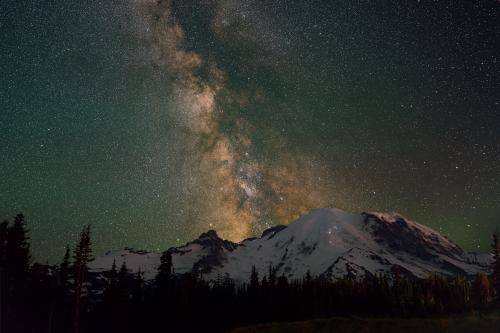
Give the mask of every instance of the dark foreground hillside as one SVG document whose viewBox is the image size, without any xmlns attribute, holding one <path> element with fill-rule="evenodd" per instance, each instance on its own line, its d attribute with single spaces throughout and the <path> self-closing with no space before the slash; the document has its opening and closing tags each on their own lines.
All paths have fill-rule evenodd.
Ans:
<svg viewBox="0 0 500 333">
<path fill-rule="evenodd" d="M 496 333 L 500 332 L 500 313 L 495 315 L 476 316 L 476 315 L 430 319 L 417 318 L 413 319 L 385 318 L 342 318 L 322 319 L 306 321 L 286 323 L 276 323 L 252 326 L 235 329 L 230 333 L 307 333 L 311 332 L 318 333 L 425 333 Z"/>
</svg>

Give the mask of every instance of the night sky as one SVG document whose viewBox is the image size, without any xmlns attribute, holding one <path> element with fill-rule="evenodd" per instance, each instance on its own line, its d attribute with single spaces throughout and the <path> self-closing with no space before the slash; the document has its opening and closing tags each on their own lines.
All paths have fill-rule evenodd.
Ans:
<svg viewBox="0 0 500 333">
<path fill-rule="evenodd" d="M 500 2 L 496 1 L 335 1 L 179 0 L 81 1 L 63 0 L 41 1 L 3 0 L 0 5 L 1 76 L 0 103 L 0 218 L 11 218 L 21 210 L 27 217 L 36 259 L 59 260 L 67 243 L 73 243 L 84 224 L 92 224 L 95 253 L 129 246 L 159 251 L 190 240 L 208 229 L 216 229 L 220 235 L 235 241 L 260 233 L 270 225 L 289 222 L 314 207 L 335 207 L 350 211 L 395 211 L 444 233 L 467 250 L 486 250 L 491 233 L 500 223 Z"/>
</svg>

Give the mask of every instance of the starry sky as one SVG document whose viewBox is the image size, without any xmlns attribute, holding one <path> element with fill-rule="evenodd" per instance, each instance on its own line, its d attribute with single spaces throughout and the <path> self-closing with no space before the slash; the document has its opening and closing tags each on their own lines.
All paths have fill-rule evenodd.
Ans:
<svg viewBox="0 0 500 333">
<path fill-rule="evenodd" d="M 236 241 L 261 233 L 268 226 L 291 221 L 314 207 L 335 207 L 350 211 L 395 211 L 442 232 L 467 250 L 487 250 L 490 232 L 500 225 L 500 63 L 499 1 L 447 1 L 219 0 L 37 1 L 5 0 L 0 3 L 0 69 L 2 74 L 0 94 L 0 218 L 10 218 L 21 210 L 27 217 L 36 259 L 59 260 L 67 243 L 73 243 L 84 224 L 92 224 L 95 253 L 128 246 L 159 251 L 190 240 L 208 229 L 216 229 L 221 236 Z"/>
</svg>

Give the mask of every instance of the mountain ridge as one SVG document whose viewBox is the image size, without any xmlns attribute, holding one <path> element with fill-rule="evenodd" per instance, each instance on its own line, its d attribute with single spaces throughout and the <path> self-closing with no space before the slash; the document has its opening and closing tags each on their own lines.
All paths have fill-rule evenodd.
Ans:
<svg viewBox="0 0 500 333">
<path fill-rule="evenodd" d="M 319 208 L 311 211 L 288 225 L 278 225 L 265 230 L 260 237 L 250 238 L 237 243 L 220 238 L 215 230 L 209 230 L 196 239 L 181 246 L 168 249 L 172 254 L 174 273 L 194 273 L 202 275 L 204 279 L 213 280 L 226 275 L 238 281 L 247 281 L 253 265 L 262 277 L 272 266 L 281 275 L 291 279 L 304 277 L 308 272 L 314 276 L 330 279 L 336 279 L 348 276 L 355 277 L 396 272 L 402 275 L 415 278 L 426 278 L 431 272 L 450 276 L 459 275 L 470 276 L 480 271 L 485 271 L 489 262 L 486 254 L 468 254 L 452 241 L 435 230 L 405 218 L 401 214 L 393 213 L 364 212 L 360 214 L 349 213 L 333 208 Z M 90 267 L 93 272 L 107 271 L 114 259 L 118 263 L 125 260 L 129 269 L 145 271 L 145 278 L 150 279 L 154 277 L 161 253 L 126 250 L 109 253 L 93 262 Z"/>
</svg>

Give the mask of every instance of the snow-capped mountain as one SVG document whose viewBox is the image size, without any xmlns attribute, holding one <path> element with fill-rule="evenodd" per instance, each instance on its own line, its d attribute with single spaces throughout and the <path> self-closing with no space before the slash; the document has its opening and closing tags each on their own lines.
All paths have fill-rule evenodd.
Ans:
<svg viewBox="0 0 500 333">
<path fill-rule="evenodd" d="M 265 231 L 260 238 L 252 238 L 236 243 L 221 239 L 213 230 L 204 233 L 197 239 L 182 246 L 171 248 L 175 273 L 197 272 L 207 279 L 215 279 L 226 274 L 236 280 L 244 281 L 249 278 L 254 265 L 261 276 L 266 275 L 270 267 L 276 268 L 278 275 L 284 275 L 290 278 L 302 278 L 309 270 L 311 275 L 331 279 L 349 276 L 361 276 L 389 272 L 398 272 L 403 275 L 412 277 L 423 278 L 434 272 L 449 275 L 471 275 L 487 269 L 489 259 L 488 255 L 468 254 L 447 238 L 430 228 L 408 220 L 396 213 L 372 213 L 352 214 L 336 209 L 315 209 L 287 226 L 276 226 Z M 127 249 L 117 252 L 112 252 L 95 260 L 90 267 L 94 272 L 109 270 L 114 259 L 119 266 L 124 259 L 131 270 L 141 269 L 147 278 L 154 278 L 161 254 Z"/>
</svg>

